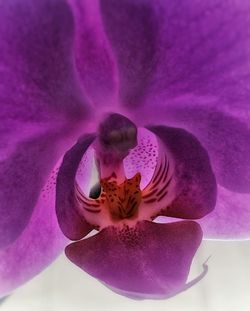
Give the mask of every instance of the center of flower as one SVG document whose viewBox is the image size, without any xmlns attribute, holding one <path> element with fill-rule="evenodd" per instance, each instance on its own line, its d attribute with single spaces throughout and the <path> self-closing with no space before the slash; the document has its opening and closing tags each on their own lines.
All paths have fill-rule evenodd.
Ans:
<svg viewBox="0 0 250 311">
<path fill-rule="evenodd" d="M 96 162 L 99 172 L 100 178 L 102 179 L 109 178 L 115 176 L 117 183 L 122 183 L 126 179 L 124 171 L 124 167 L 123 162 L 124 158 L 127 157 L 131 149 L 133 149 L 137 144 L 137 129 L 135 125 L 127 118 L 118 114 L 110 114 L 100 125 L 99 127 L 97 140 L 95 144 L 95 152 Z"/>
<path fill-rule="evenodd" d="M 137 128 L 130 120 L 123 116 L 116 114 L 111 114 L 100 124 L 97 137 L 92 146 L 94 156 L 98 182 L 91 188 L 87 195 L 83 193 L 77 181 L 75 183 L 75 192 L 79 210 L 78 211 L 88 223 L 95 226 L 98 230 L 110 226 L 124 226 L 122 225 L 134 226 L 138 221 L 145 220 L 151 221 L 157 216 L 161 209 L 165 207 L 169 202 L 165 200 L 172 200 L 169 190 L 173 185 L 172 178 L 173 169 L 170 164 L 170 159 L 165 156 L 159 157 L 158 153 L 160 146 L 154 135 L 145 129 Z"/>
<path fill-rule="evenodd" d="M 138 172 L 134 177 L 130 179 L 126 179 L 122 184 L 118 185 L 116 181 L 110 181 L 106 179 L 101 180 L 101 185 L 103 192 L 101 195 L 101 199 L 104 199 L 103 203 L 110 213 L 111 216 L 114 221 L 128 218 L 129 219 L 136 217 L 138 214 L 138 209 L 141 202 L 142 194 L 140 188 L 140 184 L 141 176 Z"/>
</svg>

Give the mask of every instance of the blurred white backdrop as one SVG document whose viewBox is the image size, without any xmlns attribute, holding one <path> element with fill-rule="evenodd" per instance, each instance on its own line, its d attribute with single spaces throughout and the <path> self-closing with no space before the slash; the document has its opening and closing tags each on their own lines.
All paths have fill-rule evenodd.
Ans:
<svg viewBox="0 0 250 311">
<path fill-rule="evenodd" d="M 117 310 L 122 311 L 147 311 L 151 310 L 164 311 L 168 310 L 179 311 L 250 311 L 250 241 L 238 242 L 224 242 L 204 241 L 198 251 L 193 263 L 190 275 L 190 279 L 196 277 L 202 270 L 202 264 L 211 254 L 211 257 L 208 262 L 209 269 L 208 273 L 203 280 L 192 288 L 178 295 L 167 300 L 152 300 L 134 301 L 114 293 L 93 278 L 87 275 L 74 265 L 68 261 L 66 257 L 62 255 L 49 267 L 43 272 L 28 283 L 17 290 L 0 305 L 0 311 L 100 311 L 113 311 Z"/>
</svg>

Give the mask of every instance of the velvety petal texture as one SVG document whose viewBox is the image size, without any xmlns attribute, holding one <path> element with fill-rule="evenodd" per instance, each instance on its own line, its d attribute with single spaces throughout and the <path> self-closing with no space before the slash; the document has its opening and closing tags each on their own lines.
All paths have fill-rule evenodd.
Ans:
<svg viewBox="0 0 250 311">
<path fill-rule="evenodd" d="M 150 115 L 149 122 L 166 122 L 174 126 L 185 128 L 196 136 L 208 152 L 215 175 L 218 183 L 224 187 L 231 191 L 242 193 L 250 193 L 250 162 L 249 158 L 250 148 L 249 144 L 250 138 L 250 129 L 248 124 L 242 118 L 238 118 L 216 108 L 197 105 L 191 102 L 188 106 L 182 105 L 176 106 L 170 105 L 166 107 L 159 107 L 161 114 L 155 114 L 154 111 L 158 111 L 155 108 L 149 111 Z"/>
<path fill-rule="evenodd" d="M 89 224 L 87 223 L 82 215 L 80 215 L 77 207 L 78 205 L 75 194 L 75 181 L 77 170 L 84 154 L 87 150 L 90 145 L 95 139 L 95 133 L 90 135 L 86 135 L 80 138 L 76 144 L 64 155 L 63 161 L 60 167 L 57 179 L 56 186 L 56 211 L 61 230 L 68 238 L 73 240 L 77 240 L 82 238 L 90 232 L 94 228 Z"/>
<path fill-rule="evenodd" d="M 156 52 L 156 47 L 158 21 L 151 7 L 152 4 L 148 5 L 148 1 L 129 1 L 101 0 L 100 7 L 103 23 L 114 54 L 118 65 L 119 81 L 119 91 L 120 99 L 124 104 L 134 105 L 140 102 L 140 100 L 151 81 L 151 76 L 156 60 L 154 56 Z"/>
<path fill-rule="evenodd" d="M 0 200 L 0 247 L 6 246 L 17 238 L 28 224 L 40 192 L 58 159 L 69 147 L 75 138 L 76 130 L 81 121 L 85 122 L 89 109 L 82 95 L 81 90 L 76 79 L 71 47 L 73 38 L 73 19 L 71 11 L 66 1 L 57 0 L 49 1 L 14 0 L 0 2 L 0 88 L 1 118 L 0 133 L 1 137 L 0 156 L 0 181 L 1 185 Z"/>
<path fill-rule="evenodd" d="M 147 103 L 152 105 L 163 99 L 165 105 L 177 98 L 181 98 L 185 94 L 194 95 L 198 97 L 203 96 L 208 100 L 212 100 L 219 96 L 224 106 L 242 107 L 243 111 L 249 97 L 248 84 L 250 63 L 249 58 L 249 29 L 250 19 L 249 15 L 250 5 L 248 1 L 212 0 L 208 2 L 198 1 L 189 1 L 181 0 L 177 2 L 161 0 L 157 1 L 143 0 L 123 0 L 118 3 L 114 0 L 101 0 L 101 11 L 105 28 L 118 62 L 120 78 L 124 83 L 120 85 L 123 98 L 129 97 L 131 86 L 127 81 L 141 81 L 134 90 L 137 95 L 142 94 Z M 134 94 L 132 101 L 124 100 L 125 104 L 139 105 L 139 102 Z"/>
<path fill-rule="evenodd" d="M 248 194 L 233 193 L 222 187 L 218 185 L 218 191 L 217 204 L 215 209 L 209 214 L 203 218 L 198 221 L 202 228 L 204 235 L 205 240 L 206 239 L 237 240 L 249 240 L 250 224 L 250 195 Z"/>
<path fill-rule="evenodd" d="M 157 224 L 149 222 L 140 222 L 134 228 L 124 227 L 119 229 L 114 227 L 108 227 L 92 237 L 73 243 L 66 247 L 66 255 L 77 265 L 91 275 L 97 278 L 109 287 L 121 294 L 134 298 L 165 298 L 173 295 L 185 289 L 187 285 L 186 282 L 192 260 L 195 253 L 202 239 L 202 231 L 197 223 L 190 221 L 183 221 L 170 224 Z"/>
<path fill-rule="evenodd" d="M 39 197 L 35 208 L 28 224 L 16 240 L 4 249 L 0 251 L 0 297 L 3 297 L 11 292 L 17 287 L 21 285 L 39 273 L 55 259 L 69 242 L 62 233 L 58 225 L 55 210 L 55 183 L 58 170 L 58 165 L 51 174 Z"/>
<path fill-rule="evenodd" d="M 153 178 L 153 183 L 152 190 L 147 190 L 153 192 L 150 198 L 144 200 L 145 204 L 149 200 L 153 208 L 160 210 L 160 214 L 165 216 L 185 218 L 200 218 L 211 212 L 215 207 L 217 191 L 216 182 L 214 175 L 212 171 L 208 155 L 206 151 L 195 137 L 188 132 L 182 129 L 163 126 L 152 126 L 148 129 L 153 132 L 165 148 L 160 152 L 165 153 L 165 163 L 158 163 L 158 167 Z M 158 186 L 158 191 L 153 188 Z M 163 184 L 162 179 L 167 181 Z M 171 174 L 171 165 L 173 167 Z M 167 158 L 170 158 L 169 163 Z"/>
<path fill-rule="evenodd" d="M 91 102 L 95 105 L 104 108 L 118 104 L 117 98 L 118 78 L 116 64 L 115 60 L 113 56 L 113 52 L 106 37 L 106 34 L 104 30 L 99 8 L 99 0 L 86 0 L 82 1 L 74 0 L 68 0 L 71 6 L 74 14 L 75 29 L 76 31 L 74 48 L 74 52 L 76 63 L 76 67 L 85 90 Z"/>
</svg>

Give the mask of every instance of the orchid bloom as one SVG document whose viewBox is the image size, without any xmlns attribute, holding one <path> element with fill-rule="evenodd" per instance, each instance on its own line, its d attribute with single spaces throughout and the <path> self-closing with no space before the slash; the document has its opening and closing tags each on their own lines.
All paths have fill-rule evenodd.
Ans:
<svg viewBox="0 0 250 311">
<path fill-rule="evenodd" d="M 5 296 L 43 270 L 65 249 L 66 256 L 75 264 L 116 292 L 134 298 L 164 298 L 174 295 L 198 282 L 206 274 L 206 269 L 189 284 L 187 279 L 191 263 L 203 237 L 217 239 L 248 239 L 250 231 L 250 143 L 249 115 L 250 29 L 250 1 L 212 0 L 208 1 L 128 0 L 12 0 L 0 2 L 1 159 L 0 278 L 0 296 Z M 93 184 L 93 168 L 97 173 L 97 181 Z"/>
</svg>

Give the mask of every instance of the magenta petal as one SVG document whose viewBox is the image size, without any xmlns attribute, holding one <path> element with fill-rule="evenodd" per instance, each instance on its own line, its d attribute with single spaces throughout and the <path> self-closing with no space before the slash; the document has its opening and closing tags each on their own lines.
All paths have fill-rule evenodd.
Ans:
<svg viewBox="0 0 250 311">
<path fill-rule="evenodd" d="M 69 239 L 76 240 L 80 239 L 90 232 L 94 228 L 87 223 L 83 216 L 79 214 L 77 207 L 78 204 L 76 199 L 75 192 L 75 180 L 78 167 L 81 161 L 84 154 L 96 136 L 94 135 L 86 135 L 79 139 L 77 143 L 66 153 L 64 157 L 58 173 L 56 191 L 56 211 L 58 219 L 59 224 L 63 232 Z"/>
<path fill-rule="evenodd" d="M 137 2 L 128 0 L 129 1 L 103 0 L 100 5 L 105 29 L 118 64 L 119 77 L 120 95 L 122 102 L 126 104 L 134 104 L 140 100 L 140 97 L 144 95 L 144 89 L 149 86 L 150 79 L 156 60 L 154 58 L 157 46 L 156 45 L 158 26 L 157 17 L 154 15 L 150 5 L 148 5 L 148 1 L 141 1 Z"/>
<path fill-rule="evenodd" d="M 154 206 L 159 205 L 160 209 L 160 214 L 165 216 L 185 218 L 190 219 L 200 218 L 209 213 L 214 209 L 216 201 L 216 194 L 217 190 L 215 177 L 212 171 L 209 158 L 207 152 L 193 135 L 183 129 L 160 126 L 152 126 L 148 128 L 158 137 L 165 147 L 166 157 L 172 157 L 174 166 L 173 175 L 174 189 L 170 190 L 166 195 L 164 199 L 168 200 L 168 196 L 173 195 L 174 197 L 172 201 L 164 206 L 164 200 L 154 203 Z"/>
<path fill-rule="evenodd" d="M 99 1 L 95 0 L 68 0 L 72 7 L 75 19 L 76 36 L 75 39 L 75 48 L 74 52 L 76 61 L 76 66 L 84 88 L 92 102 L 97 105 L 106 105 L 114 104 L 115 97 L 117 92 L 117 82 L 116 64 L 106 36 L 106 34 L 103 28 L 102 21 L 99 11 Z"/>
<path fill-rule="evenodd" d="M 1 117 L 0 133 L 1 139 L 0 155 L 1 159 L 0 168 L 0 181 L 1 185 L 0 200 L 0 247 L 6 246 L 15 240 L 28 223 L 40 192 L 57 160 L 67 149 L 76 135 L 76 130 L 80 120 L 84 120 L 87 116 L 88 108 L 83 100 L 75 74 L 71 52 L 71 48 L 73 36 L 73 20 L 70 9 L 65 1 L 61 0 L 50 1 L 14 0 L 0 2 L 0 49 L 1 53 L 0 64 L 0 87 Z"/>
<path fill-rule="evenodd" d="M 191 130 L 202 143 L 207 150 L 209 154 L 218 183 L 229 190 L 244 193 L 250 193 L 250 143 L 250 130 L 248 124 L 243 122 L 244 121 L 225 112 L 221 112 L 214 108 L 198 107 L 191 107 L 174 108 L 173 109 L 175 123 L 181 124 L 186 128 Z M 171 114 L 171 109 L 169 109 L 169 114 Z"/>
<path fill-rule="evenodd" d="M 21 285 L 39 273 L 51 263 L 60 253 L 68 242 L 62 233 L 58 225 L 56 216 L 54 203 L 55 201 L 55 182 L 57 171 L 56 168 L 52 173 L 38 199 L 36 206 L 29 222 L 19 237 L 11 244 L 4 249 L 0 251 L 0 298 L 10 293 L 17 287 Z"/>
<path fill-rule="evenodd" d="M 199 105 L 189 104 L 188 106 L 182 105 L 170 105 L 166 107 L 160 107 L 144 111 L 145 114 L 149 114 L 149 120 L 160 123 L 163 122 L 186 129 L 196 136 L 208 152 L 215 175 L 218 183 L 231 191 L 246 193 L 250 193 L 250 146 L 248 142 L 250 141 L 250 130 L 242 115 L 233 116 L 230 112 L 221 112 L 218 108 Z M 161 110 L 161 116 L 156 112 Z M 247 117 L 246 112 L 244 117 Z"/>
<path fill-rule="evenodd" d="M 210 239 L 235 240 L 243 240 L 250 239 L 250 194 L 242 194 L 231 192 L 224 188 L 220 186 L 218 188 L 218 194 L 217 203 L 215 209 L 209 214 L 205 217 L 199 220 L 201 226 L 204 234 L 204 238 Z"/>
<path fill-rule="evenodd" d="M 82 101 L 80 87 L 75 75 L 74 64 L 72 50 L 74 32 L 73 15 L 66 0 L 56 0 L 52 1 L 48 0 L 40 1 L 24 0 L 2 1 L 0 7 L 0 17 L 1 83 L 1 117 L 5 116 L 9 120 L 11 118 L 17 121 L 24 120 L 28 122 L 43 121 L 50 121 L 53 113 L 54 122 L 64 115 L 68 118 L 79 119 L 87 109 Z"/>
<path fill-rule="evenodd" d="M 138 298 L 159 298 L 168 297 L 173 295 L 185 288 L 190 266 L 195 253 L 200 244 L 202 237 L 202 231 L 197 223 L 189 221 L 183 221 L 169 224 L 159 224 L 148 222 L 143 222 L 139 223 L 133 228 L 125 227 L 122 229 L 111 227 L 104 229 L 96 235 L 78 242 L 73 243 L 66 247 L 66 254 L 69 259 L 85 271 L 116 291 L 131 297 Z"/>
<path fill-rule="evenodd" d="M 44 184 L 49 173 L 48 170 L 53 163 L 57 154 L 55 150 L 57 143 L 56 137 L 50 137 L 51 141 L 48 141 L 49 137 L 50 136 L 44 135 L 44 137 L 19 144 L 18 149 L 4 161 L 0 164 L 1 178 L 0 176 L 1 189 L 0 196 L 1 200 L 0 211 L 1 209 L 0 228 L 0 243 L 1 247 L 8 244 L 17 238 L 29 221 L 32 212 L 40 192 Z"/>
<path fill-rule="evenodd" d="M 249 17 L 250 5 L 248 1 L 228 1 L 224 0 L 194 1 L 179 0 L 178 2 L 161 0 L 156 1 L 146 0 L 135 1 L 131 0 L 112 1 L 108 0 L 103 0 L 101 8 L 105 27 L 118 61 L 121 85 L 121 91 L 125 104 L 139 105 L 138 96 L 144 101 L 146 94 L 146 102 L 152 106 L 160 102 L 165 106 L 173 100 L 186 94 L 206 97 L 208 101 L 216 100 L 218 105 L 230 105 L 244 110 L 249 100 L 249 92 L 248 88 L 250 63 L 249 61 L 250 41 L 249 37 L 250 21 Z M 134 83 L 134 88 L 130 86 Z"/>
</svg>

